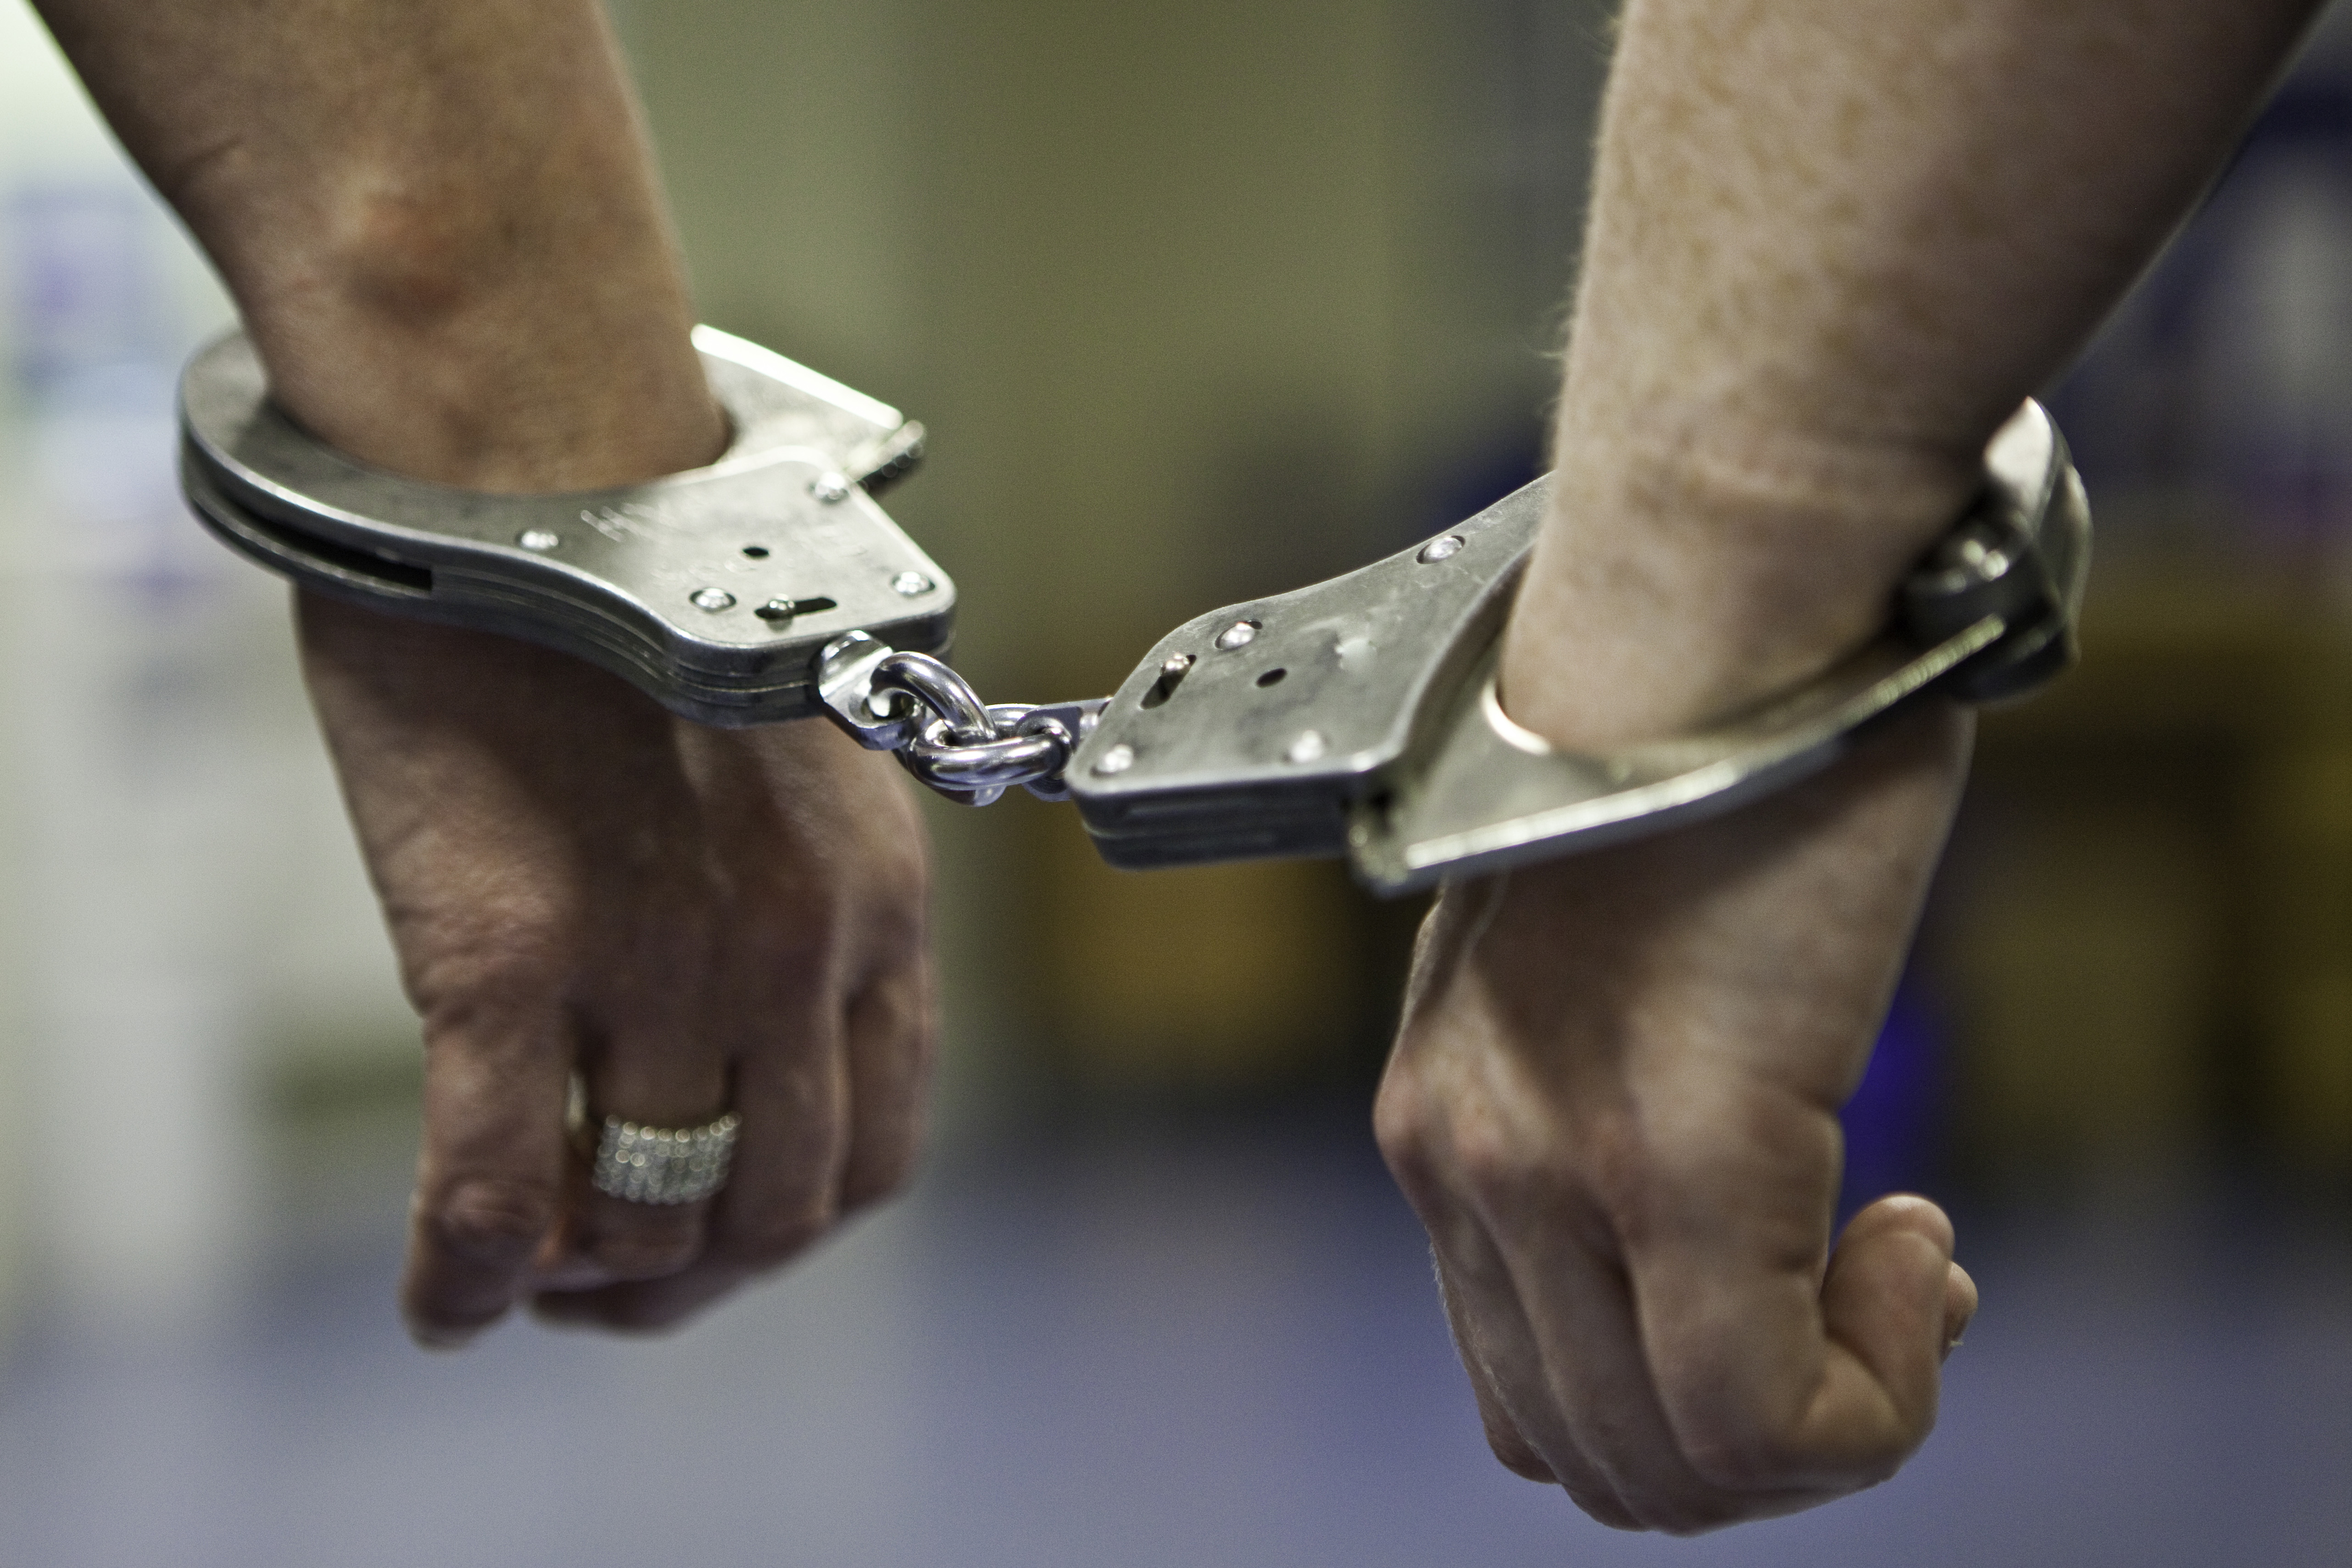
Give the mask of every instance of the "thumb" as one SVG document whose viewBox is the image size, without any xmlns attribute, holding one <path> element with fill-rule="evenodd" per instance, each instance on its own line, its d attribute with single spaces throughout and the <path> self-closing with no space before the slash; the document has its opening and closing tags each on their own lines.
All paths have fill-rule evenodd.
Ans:
<svg viewBox="0 0 2352 1568">
<path fill-rule="evenodd" d="M 1936 1420 L 1941 1361 L 1977 1307 L 1974 1282 L 1952 1262 L 1955 1232 L 1945 1212 L 1926 1198 L 1906 1195 L 1881 1198 L 1851 1219 L 1830 1262 L 1820 1293 L 1823 1323 L 1831 1346 L 1829 1375 L 1815 1403 L 1814 1415 L 1832 1417 L 1817 1427 L 1816 1437 L 1834 1446 L 1840 1434 L 1870 1435 L 1886 1474 L 1925 1439 Z M 1875 1406 L 1880 1419 L 1855 1423 L 1850 1413 Z M 1858 1452 L 1850 1457 L 1859 1469 L 1872 1469 L 1871 1457 Z"/>
</svg>

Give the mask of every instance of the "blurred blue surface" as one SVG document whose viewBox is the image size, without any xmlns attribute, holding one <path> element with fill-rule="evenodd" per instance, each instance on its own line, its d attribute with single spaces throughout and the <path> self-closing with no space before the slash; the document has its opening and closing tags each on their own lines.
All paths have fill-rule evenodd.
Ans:
<svg viewBox="0 0 2352 1568">
<path fill-rule="evenodd" d="M 92 1344 L 55 1321 L 30 1329 L 0 1381 L 0 1560 L 28 1565 L 476 1565 L 709 1563 L 1128 1565 L 1884 1564 L 2342 1564 L 2352 1541 L 2352 1245 L 2341 1231 L 2208 1210 L 2105 1222 L 1964 1223 L 1964 1249 L 1988 1301 L 1952 1367 L 1941 1431 L 1906 1473 L 1875 1492 L 1812 1514 L 1686 1542 L 1617 1535 L 1583 1521 L 1555 1492 L 1514 1479 L 1489 1460 L 1442 1323 L 1418 1231 L 1359 1136 L 1279 1131 L 1137 1138 L 1021 1161 L 936 1169 L 916 1195 L 796 1271 L 671 1340 L 625 1343 L 511 1325 L 457 1357 L 411 1351 L 390 1320 L 394 1192 L 341 1254 L 289 1261 L 234 1333 L 167 1350 Z"/>
<path fill-rule="evenodd" d="M 1863 1078 L 1841 1113 L 1845 1164 L 1839 1208 L 1840 1224 L 1864 1205 L 1892 1191 L 1929 1191 L 1941 1176 L 1950 1097 L 1948 1085 L 1949 1026 L 1916 972 L 1906 972 L 1893 998 Z"/>
</svg>

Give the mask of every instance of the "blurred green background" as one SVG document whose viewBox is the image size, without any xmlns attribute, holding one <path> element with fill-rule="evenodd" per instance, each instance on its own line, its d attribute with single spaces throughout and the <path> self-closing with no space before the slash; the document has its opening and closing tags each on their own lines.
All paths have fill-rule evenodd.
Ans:
<svg viewBox="0 0 2352 1568">
<path fill-rule="evenodd" d="M 1374 558 L 1450 522 L 1534 469 L 1607 34 L 1602 8 L 1326 3 L 1167 6 L 744 4 L 632 9 L 626 24 L 707 318 L 821 365 L 913 411 L 935 432 L 929 465 L 892 505 L 962 584 L 959 661 L 985 692 L 1054 697 L 1110 691 L 1164 628 L 1218 604 L 1301 584 Z M 1331 865 L 1254 865 L 1129 878 L 1100 868 L 1070 814 L 1019 800 L 971 819 L 940 812 L 961 1089 L 1005 1109 L 1044 1095 L 1215 1105 L 1321 1080 L 1357 1082 L 1384 1025 L 1411 914 L 1369 909 Z"/>
</svg>

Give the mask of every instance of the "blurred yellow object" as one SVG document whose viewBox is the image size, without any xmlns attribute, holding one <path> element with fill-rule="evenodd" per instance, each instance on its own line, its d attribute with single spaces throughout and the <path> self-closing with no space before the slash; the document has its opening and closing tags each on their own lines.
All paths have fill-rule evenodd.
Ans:
<svg viewBox="0 0 2352 1568">
<path fill-rule="evenodd" d="M 2063 1167 L 2091 1177 L 2155 1178 L 2231 1151 L 2315 1178 L 2352 1176 L 2352 625 L 2308 587 L 2200 564 L 2151 565 L 2095 584 L 2084 619 L 2083 667 L 2038 702 L 1990 717 L 1931 945 L 1958 1012 L 1962 1138 L 1987 1169 Z"/>
<path fill-rule="evenodd" d="M 1102 1090 L 1169 1091 L 1190 1099 L 1243 1097 L 1296 1081 L 1328 1064 L 1359 1025 L 1351 943 L 1353 894 L 1338 862 L 1262 862 L 1143 873 L 1119 873 L 1103 865 L 1074 819 L 1048 824 L 1037 950 L 1046 1021 L 1079 1083 Z"/>
</svg>

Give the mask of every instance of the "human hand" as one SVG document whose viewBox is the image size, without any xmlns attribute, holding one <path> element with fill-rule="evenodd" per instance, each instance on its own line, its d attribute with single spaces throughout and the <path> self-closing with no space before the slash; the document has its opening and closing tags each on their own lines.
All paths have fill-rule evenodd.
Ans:
<svg viewBox="0 0 2352 1568">
<path fill-rule="evenodd" d="M 1402 1031 L 1377 1101 L 1377 1130 L 1391 1167 L 1431 1234 L 1446 1309 L 1496 1455 L 1520 1475 L 1561 1485 L 1582 1509 L 1610 1525 L 1686 1532 L 1801 1509 L 1885 1479 L 1924 1441 L 1936 1416 L 1940 1364 L 1978 1305 L 1944 1213 L 1918 1197 L 1881 1198 L 1829 1244 L 1842 1158 L 1837 1113 L 1858 1082 L 1914 925 L 1965 769 L 1969 720 L 1937 710 L 1874 737 L 1823 776 L 1732 814 L 1654 838 L 1448 888 L 1423 928 Z"/>
<path fill-rule="evenodd" d="M 297 609 L 307 676 L 425 1038 L 425 1130 L 402 1302 L 420 1343 L 457 1345 L 529 1295 L 541 1317 L 622 1329 L 660 1329 L 793 1255 L 906 1177 L 919 1138 L 934 1019 L 925 939 L 926 838 L 899 770 L 819 722 L 720 731 L 678 720 L 614 678 L 566 656 L 499 637 L 409 622 L 304 593 Z M 742 1119 L 729 1185 L 710 1201 L 661 1207 L 597 1193 L 564 1135 L 566 1095 L 574 1071 L 585 1080 L 591 1111 L 660 1126 L 698 1125 L 732 1108 Z"/>
<path fill-rule="evenodd" d="M 1628 0 L 1615 31 L 1556 428 L 1553 513 L 1528 566 L 1504 648 L 1501 685 L 1520 725 L 1579 751 L 1687 733 L 1797 688 L 1881 634 L 1896 584 L 1979 491 L 1982 444 L 2030 390 L 2051 383 L 2207 186 L 2317 7 L 2311 2 L 2111 5 L 1897 4 L 1858 29 L 1836 0 Z M 1615 1524 L 1686 1531 L 1801 1507 L 1882 1479 L 1922 1440 L 1934 1416 L 1940 1355 L 1976 1305 L 1943 1215 L 1920 1199 L 1882 1200 L 1829 1247 L 1840 1155 L 1836 1112 L 1858 1080 L 1958 791 L 1965 725 L 1931 714 L 1881 734 L 1813 781 L 1708 823 L 1448 892 L 1426 927 L 1404 1025 L 1377 1108 L 1384 1149 L 1432 1233 L 1451 1317 L 1497 1454 Z M 2065 160 L 2007 157 L 1988 150 L 2061 146 Z"/>
</svg>

